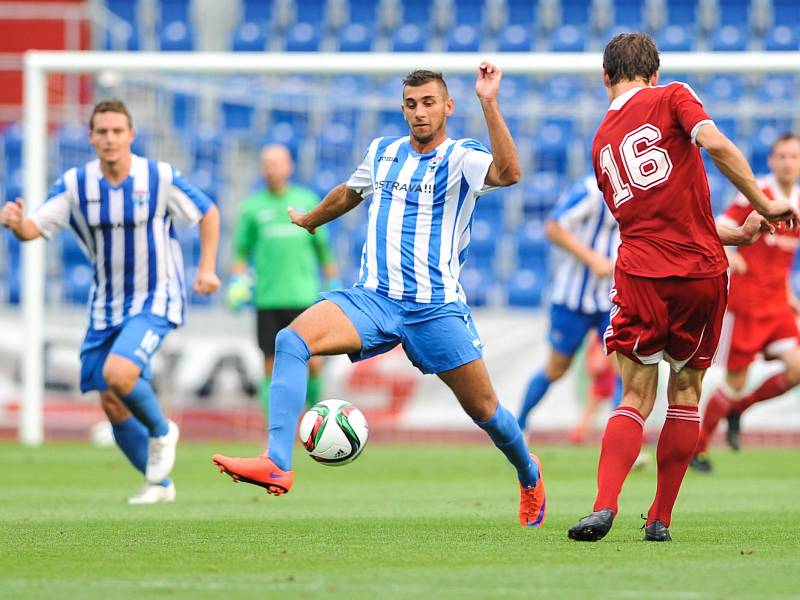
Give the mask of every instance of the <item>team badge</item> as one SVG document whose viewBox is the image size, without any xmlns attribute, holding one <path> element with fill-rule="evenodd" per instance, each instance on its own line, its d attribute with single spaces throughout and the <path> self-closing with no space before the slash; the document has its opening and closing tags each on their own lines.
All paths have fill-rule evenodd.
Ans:
<svg viewBox="0 0 800 600">
<path fill-rule="evenodd" d="M 134 190 L 132 194 L 133 200 L 136 205 L 140 206 L 149 203 L 150 197 L 150 193 L 147 191 L 138 191 Z"/>
<path fill-rule="evenodd" d="M 431 171 L 435 170 L 439 163 L 441 162 L 442 158 L 442 157 L 438 155 L 436 156 L 430 160 L 428 169 Z"/>
</svg>

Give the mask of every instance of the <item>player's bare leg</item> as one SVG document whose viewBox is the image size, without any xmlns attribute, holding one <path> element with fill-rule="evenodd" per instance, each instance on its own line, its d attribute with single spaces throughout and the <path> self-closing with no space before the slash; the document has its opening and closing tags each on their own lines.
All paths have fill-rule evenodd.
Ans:
<svg viewBox="0 0 800 600">
<path fill-rule="evenodd" d="M 213 462 L 236 481 L 241 481 L 264 487 L 269 494 L 280 495 L 290 490 L 294 480 L 292 465 L 292 447 L 298 421 L 305 403 L 309 361 L 313 355 L 332 355 L 356 352 L 361 349 L 361 339 L 353 323 L 335 303 L 324 300 L 306 310 L 276 336 L 276 351 L 270 391 L 268 450 L 265 454 L 252 458 L 232 458 L 217 454 L 212 457 Z"/>
<path fill-rule="evenodd" d="M 697 444 L 700 420 L 698 407 L 705 370 L 685 368 L 678 372 L 671 371 L 667 389 L 668 405 L 666 419 L 660 435 L 657 450 L 658 477 L 656 495 L 647 515 L 645 530 L 645 541 L 670 541 L 669 527 L 671 522 L 672 511 L 685 475 Z"/>
<path fill-rule="evenodd" d="M 598 490 L 592 513 L 583 518 L 568 531 L 569 538 L 579 541 L 596 541 L 602 539 L 608 532 L 618 511 L 618 498 L 624 482 L 641 450 L 644 422 L 651 412 L 655 401 L 658 382 L 658 364 L 643 365 L 617 352 L 623 389 L 623 395 L 621 403 L 608 420 L 602 442 L 598 471 Z"/>
<path fill-rule="evenodd" d="M 519 516 L 520 524 L 524 526 L 540 526 L 544 521 L 546 510 L 546 503 L 541 464 L 537 456 L 530 453 L 525 443 L 523 435 L 514 416 L 498 402 L 483 359 L 477 359 L 454 369 L 437 374 L 452 390 L 462 407 L 478 426 L 482 428 L 517 470 L 520 487 L 520 501 Z"/>
</svg>

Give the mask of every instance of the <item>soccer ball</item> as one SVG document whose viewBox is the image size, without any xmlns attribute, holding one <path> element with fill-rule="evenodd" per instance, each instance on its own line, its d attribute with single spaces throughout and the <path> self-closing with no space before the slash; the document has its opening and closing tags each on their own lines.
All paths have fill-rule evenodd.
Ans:
<svg viewBox="0 0 800 600">
<path fill-rule="evenodd" d="M 368 440 L 368 425 L 363 413 L 350 403 L 342 400 L 331 399 L 318 402 L 301 419 L 299 430 L 300 439 L 311 458 L 324 465 L 337 466 L 352 462 L 363 450 Z"/>
</svg>

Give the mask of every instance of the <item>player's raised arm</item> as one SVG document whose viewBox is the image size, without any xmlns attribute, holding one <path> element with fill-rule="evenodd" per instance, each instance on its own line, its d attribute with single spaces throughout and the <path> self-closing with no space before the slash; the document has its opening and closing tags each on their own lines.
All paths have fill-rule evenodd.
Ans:
<svg viewBox="0 0 800 600">
<path fill-rule="evenodd" d="M 800 217 L 798 210 L 787 201 L 770 201 L 759 187 L 751 168 L 743 154 L 718 128 L 709 122 L 700 127 L 696 137 L 696 143 L 707 151 L 717 167 L 749 201 L 759 213 L 771 221 L 780 221 L 784 220 L 796 222 Z"/>
<path fill-rule="evenodd" d="M 9 228 L 20 241 L 27 241 L 35 239 L 41 236 L 42 232 L 32 219 L 24 216 L 24 200 L 18 197 L 15 201 L 5 203 L 0 211 L 0 225 Z"/>
<path fill-rule="evenodd" d="M 521 175 L 520 163 L 515 144 L 500 110 L 497 97 L 502 76 L 502 72 L 498 67 L 484 61 L 479 65 L 475 87 L 485 118 L 489 135 L 493 160 L 485 177 L 485 185 L 505 187 L 517 183 Z"/>
<path fill-rule="evenodd" d="M 331 190 L 320 203 L 307 213 L 299 213 L 291 207 L 287 210 L 292 222 L 313 234 L 319 226 L 335 219 L 356 207 L 364 199 L 358 192 L 348 187 L 346 183 L 342 183 Z"/>
</svg>

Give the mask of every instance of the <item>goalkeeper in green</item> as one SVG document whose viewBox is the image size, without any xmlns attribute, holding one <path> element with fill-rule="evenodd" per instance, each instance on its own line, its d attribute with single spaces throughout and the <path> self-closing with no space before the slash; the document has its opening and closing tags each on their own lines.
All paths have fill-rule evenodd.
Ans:
<svg viewBox="0 0 800 600">
<path fill-rule="evenodd" d="M 259 394 L 266 411 L 269 405 L 269 388 L 275 353 L 275 336 L 309 306 L 316 302 L 322 286 L 321 274 L 330 282 L 337 277 L 337 270 L 332 258 L 325 229 L 318 229 L 315 235 L 293 225 L 288 214 L 289 207 L 305 213 L 318 203 L 318 198 L 311 190 L 289 183 L 294 167 L 290 151 L 283 145 L 269 145 L 261 151 L 261 169 L 267 186 L 245 199 L 240 210 L 234 236 L 234 261 L 232 267 L 232 277 L 226 296 L 229 306 L 236 311 L 252 301 L 257 313 L 257 342 L 264 355 L 264 377 Z M 307 401 L 310 406 L 319 401 L 322 357 L 316 357 L 310 361 Z"/>
</svg>

